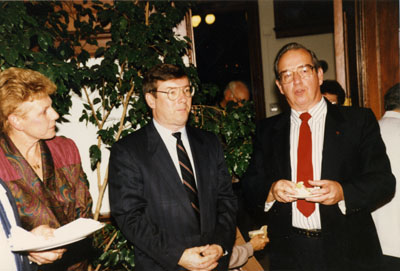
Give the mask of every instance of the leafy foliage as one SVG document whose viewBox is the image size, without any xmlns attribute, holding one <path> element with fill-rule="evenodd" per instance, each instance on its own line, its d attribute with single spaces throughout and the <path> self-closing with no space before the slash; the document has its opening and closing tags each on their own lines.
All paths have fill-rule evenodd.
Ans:
<svg viewBox="0 0 400 271">
<path fill-rule="evenodd" d="M 57 93 L 53 97 L 53 105 L 61 117 L 58 121 L 66 121 L 63 117 L 69 111 L 71 104 L 70 90 L 80 93 L 80 87 L 81 75 L 78 71 L 77 67 L 78 63 L 75 56 L 74 47 L 79 46 L 83 35 L 77 34 L 72 36 L 68 30 L 69 17 L 67 12 L 62 9 L 62 2 L 36 2 L 6 1 L 0 3 L 0 19 L 2 23 L 0 26 L 0 64 L 1 70 L 11 67 L 21 67 L 36 70 L 42 73 L 51 79 L 58 87 Z"/>
<path fill-rule="evenodd" d="M 120 270 L 131 270 L 135 266 L 134 259 L 134 248 L 132 244 L 127 241 L 120 231 L 110 224 L 108 224 L 99 231 L 95 233 L 93 240 L 94 247 L 99 248 L 108 246 L 106 251 L 99 251 L 100 256 L 92 262 L 96 266 L 100 266 L 101 263 L 105 269 Z"/>
<path fill-rule="evenodd" d="M 193 105 L 191 122 L 193 126 L 201 128 L 214 133 L 218 135 L 223 146 L 224 150 L 225 159 L 229 170 L 234 179 L 239 178 L 245 173 L 250 161 L 252 150 L 252 137 L 255 131 L 255 113 L 253 103 L 254 102 L 248 101 L 243 103 L 243 107 L 238 107 L 230 101 L 225 109 L 214 105 Z M 205 91 L 205 96 L 209 95 L 210 91 Z"/>
</svg>

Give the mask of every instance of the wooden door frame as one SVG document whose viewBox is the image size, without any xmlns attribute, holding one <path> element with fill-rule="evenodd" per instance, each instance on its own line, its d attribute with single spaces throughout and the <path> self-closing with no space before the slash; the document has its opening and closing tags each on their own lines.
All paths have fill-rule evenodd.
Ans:
<svg viewBox="0 0 400 271">
<path fill-rule="evenodd" d="M 399 0 L 393 0 L 382 1 L 378 0 L 355 0 L 350 3 L 353 5 L 352 14 L 346 14 L 343 8 L 343 0 L 334 0 L 334 8 L 336 75 L 337 79 L 352 97 L 358 97 L 358 102 L 352 106 L 370 107 L 379 119 L 384 113 L 383 97 L 388 89 L 400 80 L 399 65 Z M 354 16 L 354 24 L 351 24 L 348 20 L 349 16 Z M 351 69 L 352 57 L 354 57 L 355 69 Z"/>
</svg>

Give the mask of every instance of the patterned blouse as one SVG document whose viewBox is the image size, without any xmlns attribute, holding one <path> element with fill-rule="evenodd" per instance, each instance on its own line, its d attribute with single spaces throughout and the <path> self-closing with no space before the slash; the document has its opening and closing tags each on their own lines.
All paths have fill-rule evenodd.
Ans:
<svg viewBox="0 0 400 271">
<path fill-rule="evenodd" d="M 85 175 L 82 169 L 79 152 L 74 142 L 70 139 L 62 137 L 56 137 L 50 140 L 39 141 L 40 145 L 43 170 L 43 180 L 40 179 L 7 135 L 0 134 L 0 177 L 6 184 L 11 191 L 16 201 L 22 225 L 27 230 L 31 230 L 40 225 L 46 224 L 53 228 L 57 228 L 70 222 L 80 217 L 92 218 L 92 199 L 89 192 L 89 185 Z M 56 265 L 49 265 L 48 270 L 82 270 L 87 270 L 86 264 L 75 264 L 74 257 L 70 254 L 81 254 L 73 251 L 72 247 L 68 249 L 59 263 L 55 262 Z M 40 270 L 47 270 L 41 266 Z"/>
</svg>

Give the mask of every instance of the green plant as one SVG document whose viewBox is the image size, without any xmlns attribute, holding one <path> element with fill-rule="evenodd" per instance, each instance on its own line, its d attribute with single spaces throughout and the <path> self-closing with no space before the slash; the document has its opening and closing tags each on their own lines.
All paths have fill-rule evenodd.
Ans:
<svg viewBox="0 0 400 271">
<path fill-rule="evenodd" d="M 107 224 L 104 228 L 94 234 L 93 243 L 94 247 L 99 248 L 103 248 L 104 252 L 102 251 L 99 252 L 100 256 L 93 261 L 94 266 L 97 266 L 96 270 L 99 270 L 102 265 L 105 269 L 120 270 L 131 270 L 135 266 L 134 259 L 134 248 L 132 244 L 127 241 L 120 231 L 111 224 Z"/>
<path fill-rule="evenodd" d="M 1 22 L 0 29 L 0 64 L 1 70 L 11 67 L 21 67 L 36 70 L 44 74 L 52 80 L 58 87 L 57 92 L 53 97 L 53 105 L 61 117 L 58 121 L 66 121 L 63 117 L 70 110 L 71 102 L 70 91 L 80 92 L 80 74 L 76 71 L 77 63 L 77 58 L 74 52 L 74 47 L 79 45 L 80 36 L 72 36 L 67 30 L 69 18 L 67 12 L 62 9 L 62 2 L 36 2 L 6 1 L 0 3 L 0 18 Z"/>
<path fill-rule="evenodd" d="M 252 150 L 252 140 L 255 130 L 255 112 L 253 102 L 247 100 L 242 107 L 238 107 L 232 102 L 228 103 L 226 108 L 222 108 L 214 105 L 196 104 L 192 105 L 192 117 L 190 121 L 193 126 L 201 128 L 214 133 L 219 136 L 220 140 L 223 145 L 225 158 L 229 171 L 232 176 L 234 181 L 242 176 L 245 172 L 250 161 Z M 216 86 L 210 85 L 203 85 L 203 90 L 200 95 L 200 100 L 215 100 L 216 90 Z"/>
</svg>

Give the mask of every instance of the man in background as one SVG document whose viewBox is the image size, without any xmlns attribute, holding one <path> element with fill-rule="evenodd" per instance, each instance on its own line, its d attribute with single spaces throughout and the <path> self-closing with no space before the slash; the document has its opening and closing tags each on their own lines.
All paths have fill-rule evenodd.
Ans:
<svg viewBox="0 0 400 271">
<path fill-rule="evenodd" d="M 329 100 L 332 104 L 343 105 L 345 101 L 345 92 L 341 85 L 335 80 L 324 80 L 320 88 L 321 90 L 322 95 Z"/>
<path fill-rule="evenodd" d="M 224 96 L 220 104 L 221 107 L 224 108 L 226 107 L 227 103 L 231 101 L 241 106 L 243 101 L 247 101 L 250 99 L 250 95 L 249 90 L 246 85 L 246 84 L 241 81 L 232 81 L 230 82 L 229 82 L 224 91 Z"/>
<path fill-rule="evenodd" d="M 335 271 L 373 271 L 380 270 L 382 254 L 376 230 L 370 212 L 382 202 L 389 200 L 395 189 L 395 181 L 375 117 L 371 109 L 334 106 L 323 99 L 320 89 L 323 79 L 323 73 L 315 53 L 298 43 L 290 43 L 281 48 L 275 59 L 274 67 L 277 86 L 292 109 L 264 120 L 257 126 L 251 162 L 242 183 L 245 198 L 256 207 L 265 210 L 270 241 L 270 270 Z M 303 182 L 306 187 L 310 189 L 308 196 L 299 196 L 296 188 L 299 182 Z"/>
<path fill-rule="evenodd" d="M 109 186 L 111 213 L 125 237 L 135 246 L 135 271 L 194 270 L 227 270 L 231 251 L 235 240 L 235 234 L 237 202 L 232 190 L 231 177 L 226 166 L 222 146 L 215 134 L 186 125 L 191 108 L 194 90 L 182 68 L 167 64 L 162 64 L 154 67 L 144 75 L 143 88 L 146 101 L 151 110 L 153 118 L 150 123 L 115 143 L 112 147 L 110 159 Z"/>
<path fill-rule="evenodd" d="M 400 204 L 400 185 L 397 183 L 395 196 L 390 202 L 376 210 L 372 214 L 376 225 L 379 238 L 382 248 L 384 256 L 384 267 L 382 271 L 400 270 L 400 212 L 399 208 Z M 398 183 L 400 180 L 400 83 L 398 83 L 390 88 L 384 96 L 384 107 L 386 111 L 379 123 L 383 140 L 385 144 L 391 165 L 393 174 L 394 174 Z"/>
</svg>

